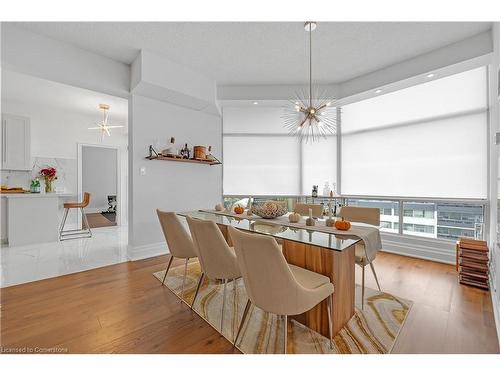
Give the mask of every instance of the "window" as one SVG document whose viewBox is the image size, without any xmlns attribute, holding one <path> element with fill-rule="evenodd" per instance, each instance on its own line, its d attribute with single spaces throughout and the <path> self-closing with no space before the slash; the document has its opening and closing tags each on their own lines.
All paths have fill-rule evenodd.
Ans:
<svg viewBox="0 0 500 375">
<path fill-rule="evenodd" d="M 223 195 L 311 195 L 312 185 L 318 185 L 318 193 L 322 196 L 325 185 L 331 190 L 336 190 L 337 158 L 337 137 L 331 134 L 317 143 L 310 143 L 300 142 L 297 137 L 289 135 L 282 122 L 283 108 L 278 106 L 268 106 L 262 105 L 245 107 L 225 107 L 223 123 Z"/>
<path fill-rule="evenodd" d="M 392 209 L 390 208 L 380 208 L 380 214 L 383 215 L 392 215 Z"/>
<path fill-rule="evenodd" d="M 452 240 L 455 240 L 461 237 L 474 237 L 477 224 L 484 222 L 484 207 L 478 204 L 448 203 L 414 202 L 405 201 L 403 205 L 403 213 L 404 219 L 403 234 L 422 235 L 428 237 Z"/>
<path fill-rule="evenodd" d="M 343 106 L 342 111 L 342 194 L 350 195 L 462 198 L 486 198 L 487 190 L 487 95 L 486 67 L 476 69 Z M 379 147 L 389 142 L 392 147 Z"/>
<path fill-rule="evenodd" d="M 395 201 L 381 200 L 359 199 L 355 199 L 349 198 L 346 203 L 350 206 L 360 207 L 379 208 L 381 215 L 387 215 L 389 216 L 384 216 L 384 220 L 380 220 L 380 230 L 387 232 L 397 233 L 398 227 L 399 218 L 398 214 L 392 216 L 392 212 L 398 212 L 399 208 L 399 202 Z"/>
<path fill-rule="evenodd" d="M 380 223 L 380 227 L 386 229 L 392 229 L 392 223 L 390 222 L 385 221 L 381 221 Z"/>
<path fill-rule="evenodd" d="M 486 66 L 342 106 L 340 139 L 333 135 L 313 144 L 304 144 L 288 134 L 281 119 L 283 108 L 275 103 L 260 101 L 258 106 L 224 107 L 223 128 L 223 195 L 247 195 L 276 196 L 311 195 L 312 185 L 317 185 L 321 197 L 326 184 L 331 190 L 340 184 L 344 196 L 363 196 L 363 200 L 348 198 L 348 205 L 379 208 L 382 231 L 453 240 L 460 237 L 477 235 L 484 224 L 484 205 L 462 198 L 483 199 L 487 198 L 487 137 L 488 131 L 487 76 Z M 337 163 L 341 166 L 341 180 L 337 181 Z M 320 197 L 313 199 L 315 204 L 325 200 Z"/>
<path fill-rule="evenodd" d="M 412 224 L 404 223 L 403 226 L 403 233 L 408 234 L 413 234 L 413 232 L 420 233 L 433 234 L 434 232 L 434 226 L 428 225 L 416 224 Z"/>
<path fill-rule="evenodd" d="M 291 137 L 239 136 L 232 136 L 223 138 L 224 166 L 224 194 L 245 195 L 295 195 L 299 194 L 299 145 L 296 139 Z"/>
<path fill-rule="evenodd" d="M 331 190 L 336 190 L 333 185 L 336 185 L 337 161 L 337 141 L 336 136 L 328 136 L 326 140 L 322 139 L 319 143 L 302 143 L 302 187 L 301 194 L 310 195 L 313 185 L 318 185 L 319 193 L 321 196 L 326 182 Z"/>
</svg>

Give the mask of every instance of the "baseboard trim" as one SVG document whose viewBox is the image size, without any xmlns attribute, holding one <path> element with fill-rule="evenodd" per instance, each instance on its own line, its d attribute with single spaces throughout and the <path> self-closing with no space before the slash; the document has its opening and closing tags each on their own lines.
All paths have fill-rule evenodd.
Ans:
<svg viewBox="0 0 500 375">
<path fill-rule="evenodd" d="M 93 213 L 100 213 L 104 211 L 107 211 L 108 207 L 107 206 L 105 207 L 101 207 L 85 208 L 85 212 L 86 214 Z"/>
<path fill-rule="evenodd" d="M 168 249 L 164 241 L 158 243 L 150 244 L 139 246 L 133 247 L 129 245 L 127 253 L 128 259 L 131 261 L 135 261 L 139 260 L 167 254 L 169 253 Z"/>
<path fill-rule="evenodd" d="M 456 256 L 453 242 L 447 241 L 441 241 L 433 239 L 423 238 L 418 238 L 385 233 L 381 233 L 383 251 L 396 254 L 422 259 L 449 264 L 456 264 Z"/>
</svg>

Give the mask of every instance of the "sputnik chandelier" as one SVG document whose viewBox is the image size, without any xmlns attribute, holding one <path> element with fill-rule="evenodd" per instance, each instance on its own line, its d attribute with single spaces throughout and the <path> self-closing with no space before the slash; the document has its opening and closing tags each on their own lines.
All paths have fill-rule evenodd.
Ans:
<svg viewBox="0 0 500 375">
<path fill-rule="evenodd" d="M 287 128 L 290 134 L 297 136 L 302 140 L 316 142 L 330 134 L 336 134 L 337 124 L 337 111 L 335 107 L 333 98 L 328 99 L 328 95 L 327 90 L 320 90 L 319 87 L 315 87 L 313 96 L 312 67 L 312 33 L 316 28 L 316 22 L 309 21 L 304 24 L 305 29 L 309 34 L 309 91 L 302 90 L 296 94 L 295 100 L 290 100 L 290 102 L 284 109 L 283 119 L 285 128 Z"/>
</svg>

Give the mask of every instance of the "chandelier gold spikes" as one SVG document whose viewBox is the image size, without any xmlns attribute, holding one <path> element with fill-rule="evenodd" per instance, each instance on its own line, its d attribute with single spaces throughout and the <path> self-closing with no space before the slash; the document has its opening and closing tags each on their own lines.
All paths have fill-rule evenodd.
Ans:
<svg viewBox="0 0 500 375">
<path fill-rule="evenodd" d="M 309 34 L 309 84 L 308 91 L 302 90 L 296 94 L 296 98 L 289 103 L 284 109 L 283 119 L 285 128 L 287 128 L 290 134 L 297 136 L 302 140 L 314 142 L 326 137 L 329 134 L 336 134 L 337 124 L 337 111 L 334 105 L 335 100 L 328 95 L 327 90 L 320 90 L 319 87 L 315 87 L 313 92 L 312 65 L 312 34 L 317 25 L 316 22 L 310 21 L 304 23 L 304 28 Z"/>
</svg>

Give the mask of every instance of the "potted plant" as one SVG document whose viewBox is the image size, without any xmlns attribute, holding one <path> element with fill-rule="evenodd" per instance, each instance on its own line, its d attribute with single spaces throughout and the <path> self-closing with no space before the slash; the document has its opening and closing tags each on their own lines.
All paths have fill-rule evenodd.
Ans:
<svg viewBox="0 0 500 375">
<path fill-rule="evenodd" d="M 51 193 L 54 191 L 53 188 L 53 181 L 57 179 L 57 173 L 56 169 L 52 167 L 47 167 L 49 168 L 44 168 L 40 170 L 40 176 L 44 179 L 45 185 L 45 192 L 47 193 Z"/>
</svg>

